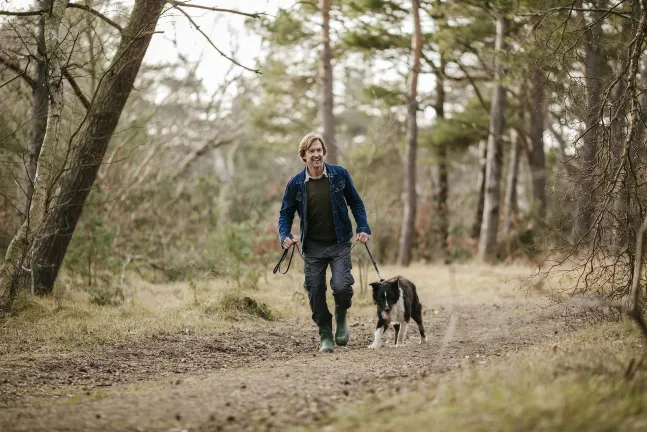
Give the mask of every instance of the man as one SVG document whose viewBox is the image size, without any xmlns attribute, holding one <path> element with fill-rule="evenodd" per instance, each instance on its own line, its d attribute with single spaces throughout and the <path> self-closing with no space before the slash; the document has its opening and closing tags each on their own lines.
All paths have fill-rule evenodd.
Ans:
<svg viewBox="0 0 647 432">
<path fill-rule="evenodd" d="M 346 321 L 347 310 L 351 305 L 354 279 L 351 273 L 351 241 L 353 237 L 351 222 L 348 213 L 349 206 L 356 223 L 357 240 L 363 243 L 368 241 L 371 233 L 368 223 L 365 208 L 347 170 L 341 166 L 324 163 L 327 151 L 325 142 L 320 135 L 310 133 L 303 138 L 299 146 L 299 156 L 305 164 L 304 170 L 290 179 L 283 196 L 278 225 L 278 231 L 282 247 L 286 249 L 296 243 L 291 231 L 295 210 L 300 216 L 300 239 L 304 256 L 305 289 L 308 293 L 313 320 L 319 326 L 320 352 L 333 352 L 332 317 L 326 303 L 326 269 L 330 265 L 331 275 L 330 284 L 335 302 L 335 341 L 339 347 L 348 344 L 349 333 Z"/>
</svg>

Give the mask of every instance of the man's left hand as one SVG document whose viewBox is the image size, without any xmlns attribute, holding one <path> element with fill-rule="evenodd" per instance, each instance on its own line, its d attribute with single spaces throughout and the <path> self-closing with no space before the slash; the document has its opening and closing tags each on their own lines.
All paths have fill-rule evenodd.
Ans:
<svg viewBox="0 0 647 432">
<path fill-rule="evenodd" d="M 366 233 L 362 232 L 361 232 L 357 234 L 357 239 L 359 242 L 364 243 L 364 244 L 368 242 L 370 238 L 370 235 Z"/>
</svg>

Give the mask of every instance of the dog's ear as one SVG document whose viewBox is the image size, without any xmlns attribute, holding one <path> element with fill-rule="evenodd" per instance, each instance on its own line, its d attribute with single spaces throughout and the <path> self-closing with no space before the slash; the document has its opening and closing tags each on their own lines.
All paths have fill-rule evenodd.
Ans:
<svg viewBox="0 0 647 432">
<path fill-rule="evenodd" d="M 380 282 L 374 282 L 369 284 L 372 288 L 374 293 L 380 286 Z"/>
</svg>

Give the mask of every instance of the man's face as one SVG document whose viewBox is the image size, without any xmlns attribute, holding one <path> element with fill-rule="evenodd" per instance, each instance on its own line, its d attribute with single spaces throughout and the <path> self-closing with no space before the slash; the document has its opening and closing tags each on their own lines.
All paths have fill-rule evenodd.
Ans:
<svg viewBox="0 0 647 432">
<path fill-rule="evenodd" d="M 306 163 L 308 168 L 317 170 L 323 168 L 324 156 L 323 146 L 318 140 L 313 143 L 305 153 Z"/>
</svg>

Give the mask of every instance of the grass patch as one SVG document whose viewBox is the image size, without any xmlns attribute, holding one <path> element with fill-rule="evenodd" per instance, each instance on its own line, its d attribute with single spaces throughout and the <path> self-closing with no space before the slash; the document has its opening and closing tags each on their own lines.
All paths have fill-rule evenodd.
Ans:
<svg viewBox="0 0 647 432">
<path fill-rule="evenodd" d="M 269 321 L 274 319 L 272 312 L 267 304 L 244 294 L 238 288 L 228 287 L 223 290 L 217 296 L 215 300 L 203 305 L 202 309 L 205 314 L 209 316 L 224 316 L 230 319 L 240 319 L 241 315 L 256 317 Z"/>
<path fill-rule="evenodd" d="M 0 319 L 0 356 L 16 356 L 30 354 L 49 354 L 62 351 L 69 351 L 97 344 L 114 342 L 160 334 L 194 333 L 208 334 L 230 329 L 232 319 L 244 325 L 244 321 L 285 319 L 312 325 L 307 294 L 303 287 L 302 262 L 296 261 L 287 275 L 273 275 L 268 272 L 253 289 L 239 289 L 234 282 L 221 279 L 206 279 L 159 284 L 149 283 L 132 275 L 119 290 L 124 300 L 117 302 L 98 300 L 89 292 L 81 287 L 82 281 L 67 279 L 57 285 L 54 295 L 42 299 L 23 294 L 17 299 L 11 316 Z M 384 266 L 380 269 L 386 277 L 405 273 L 426 296 L 424 308 L 433 309 L 437 297 L 451 295 L 453 286 L 460 287 L 461 292 L 471 294 L 463 300 L 479 304 L 489 300 L 493 292 L 509 292 L 512 288 L 504 284 L 515 275 L 528 273 L 529 269 L 521 267 L 490 267 L 458 266 L 454 284 L 446 266 L 412 265 L 406 269 Z M 349 320 L 361 316 L 372 316 L 374 312 L 370 290 L 363 290 L 356 284 Z M 332 291 L 328 289 L 328 307 L 333 305 Z M 353 270 L 356 282 L 359 278 L 356 265 Z M 375 280 L 375 275 L 369 273 L 369 281 Z"/>
<path fill-rule="evenodd" d="M 326 423 L 334 431 L 413 430 L 492 431 L 523 430 L 562 431 L 647 431 L 647 373 L 644 367 L 631 380 L 624 377 L 627 365 L 632 358 L 641 354 L 643 347 L 637 331 L 630 321 L 596 326 L 561 338 L 556 342 L 532 348 L 486 366 L 467 364 L 457 371 L 431 378 L 414 391 L 386 397 L 382 395 L 372 396 L 355 406 L 344 409 L 315 428 L 297 430 L 317 430 Z"/>
</svg>

